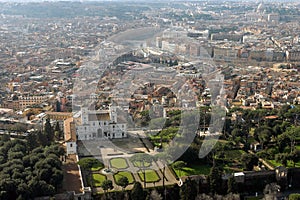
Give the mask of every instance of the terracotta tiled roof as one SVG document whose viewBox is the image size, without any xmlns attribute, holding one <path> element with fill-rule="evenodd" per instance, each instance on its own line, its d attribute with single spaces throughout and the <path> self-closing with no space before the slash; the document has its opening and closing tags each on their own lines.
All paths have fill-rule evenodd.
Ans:
<svg viewBox="0 0 300 200">
<path fill-rule="evenodd" d="M 75 124 L 73 118 L 73 117 L 69 118 L 64 121 L 64 135 L 65 141 L 74 141 L 75 143 L 76 139 L 76 135 Z"/>
</svg>

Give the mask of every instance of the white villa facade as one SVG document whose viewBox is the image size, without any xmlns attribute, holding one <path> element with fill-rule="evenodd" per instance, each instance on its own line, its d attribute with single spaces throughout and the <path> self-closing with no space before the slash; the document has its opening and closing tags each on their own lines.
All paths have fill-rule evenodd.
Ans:
<svg viewBox="0 0 300 200">
<path fill-rule="evenodd" d="M 117 114 L 116 109 L 118 108 L 114 106 L 110 106 L 108 110 L 89 110 L 85 107 L 81 107 L 81 124 L 76 126 L 76 132 L 78 141 L 79 140 L 92 140 L 104 138 L 112 139 L 117 138 L 123 138 L 127 137 L 127 127 L 126 123 L 118 123 L 117 118 Z"/>
</svg>

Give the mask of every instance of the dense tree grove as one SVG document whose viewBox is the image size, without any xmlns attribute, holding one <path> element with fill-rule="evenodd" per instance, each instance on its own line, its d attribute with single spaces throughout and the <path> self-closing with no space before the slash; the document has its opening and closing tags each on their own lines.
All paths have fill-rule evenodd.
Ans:
<svg viewBox="0 0 300 200">
<path fill-rule="evenodd" d="M 137 182 L 135 182 L 132 190 L 131 191 L 131 199 L 134 200 L 144 200 L 145 198 L 145 196 L 141 183 Z"/>
<path fill-rule="evenodd" d="M 185 183 L 183 185 L 180 191 L 180 199 L 185 200 L 195 199 L 197 195 L 197 189 L 195 181 L 190 179 L 187 179 Z"/>
<path fill-rule="evenodd" d="M 3 137 L 0 143 L 0 199 L 31 199 L 36 197 L 55 194 L 63 179 L 63 173 L 61 168 L 62 164 L 60 158 L 64 153 L 64 148 L 54 144 L 50 146 L 42 147 L 43 146 L 38 147 L 32 146 L 32 143 L 23 141 L 18 139 L 12 140 Z"/>
</svg>

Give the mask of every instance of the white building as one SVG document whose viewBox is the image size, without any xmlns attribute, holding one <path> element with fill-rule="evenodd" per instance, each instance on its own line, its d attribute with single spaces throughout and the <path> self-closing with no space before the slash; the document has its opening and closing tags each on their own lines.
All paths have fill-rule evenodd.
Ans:
<svg viewBox="0 0 300 200">
<path fill-rule="evenodd" d="M 76 136 L 75 125 L 73 117 L 64 120 L 64 138 L 66 146 L 67 154 L 67 155 L 72 154 L 77 154 L 77 149 Z"/>
<path fill-rule="evenodd" d="M 76 126 L 77 136 L 78 140 L 91 140 L 103 138 L 107 138 L 111 139 L 116 138 L 122 138 L 127 137 L 127 127 L 126 123 L 118 123 L 117 114 L 117 107 L 114 106 L 110 106 L 109 110 L 89 110 L 85 107 L 81 108 L 81 124 Z"/>
</svg>

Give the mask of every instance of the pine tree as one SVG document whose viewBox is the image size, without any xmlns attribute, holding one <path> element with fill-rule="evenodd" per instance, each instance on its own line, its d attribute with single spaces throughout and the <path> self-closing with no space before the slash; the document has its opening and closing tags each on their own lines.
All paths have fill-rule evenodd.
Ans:
<svg viewBox="0 0 300 200">
<path fill-rule="evenodd" d="M 213 194 L 218 193 L 219 189 L 220 191 L 222 179 L 221 177 L 222 175 L 220 169 L 216 167 L 212 167 L 210 172 L 209 177 L 210 192 Z"/>
<path fill-rule="evenodd" d="M 61 104 L 57 99 L 56 104 L 56 110 L 57 112 L 61 112 Z"/>
<path fill-rule="evenodd" d="M 37 133 L 33 132 L 29 134 L 28 135 L 26 139 L 27 139 L 26 141 L 28 150 L 30 151 L 37 147 L 38 147 L 38 143 L 37 142 L 38 140 Z"/>
<path fill-rule="evenodd" d="M 51 143 L 53 141 L 54 137 L 53 129 L 51 125 L 49 117 L 48 119 L 47 117 L 45 125 L 44 132 L 49 143 Z"/>
<path fill-rule="evenodd" d="M 59 122 L 57 120 L 56 125 L 54 131 L 56 139 L 58 140 L 62 138 L 62 132 L 60 128 Z"/>
</svg>

